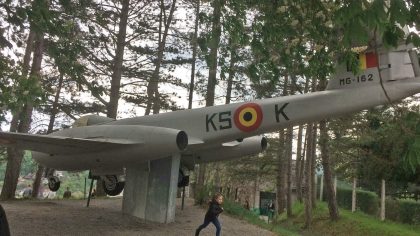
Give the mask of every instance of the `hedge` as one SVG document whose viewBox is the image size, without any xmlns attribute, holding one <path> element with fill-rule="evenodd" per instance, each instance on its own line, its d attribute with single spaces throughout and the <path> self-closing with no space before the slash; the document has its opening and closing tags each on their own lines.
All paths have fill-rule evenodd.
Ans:
<svg viewBox="0 0 420 236">
<path fill-rule="evenodd" d="M 417 202 L 413 200 L 404 200 L 390 199 L 386 199 L 386 218 L 391 220 L 408 224 L 419 225 L 420 225 L 420 202 Z"/>
<path fill-rule="evenodd" d="M 386 198 L 386 218 L 393 221 L 398 222 L 409 224 L 420 225 L 420 203 L 413 200 L 401 200 Z M 380 200 L 376 193 L 367 191 L 360 190 L 356 190 L 356 198 L 357 200 L 356 205 L 359 210 L 370 215 L 377 216 L 379 212 L 379 208 Z M 337 202 L 340 207 L 350 210 L 352 203 L 352 189 L 344 188 L 337 188 Z"/>
<path fill-rule="evenodd" d="M 360 190 L 356 190 L 356 198 L 357 200 L 356 204 L 357 208 L 361 210 L 361 211 L 371 215 L 377 215 L 377 214 L 379 210 L 379 199 L 376 193 L 367 191 Z M 342 188 L 337 188 L 337 202 L 339 206 L 350 210 L 352 205 L 352 189 Z"/>
</svg>

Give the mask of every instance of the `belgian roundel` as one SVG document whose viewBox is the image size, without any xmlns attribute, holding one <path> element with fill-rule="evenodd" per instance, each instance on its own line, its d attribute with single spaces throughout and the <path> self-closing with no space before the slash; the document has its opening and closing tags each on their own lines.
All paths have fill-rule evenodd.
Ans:
<svg viewBox="0 0 420 236">
<path fill-rule="evenodd" d="M 237 108 L 234 114 L 234 122 L 237 128 L 245 132 L 250 132 L 256 130 L 260 125 L 262 121 L 263 115 L 261 108 L 258 104 L 252 103 L 247 103 Z"/>
</svg>

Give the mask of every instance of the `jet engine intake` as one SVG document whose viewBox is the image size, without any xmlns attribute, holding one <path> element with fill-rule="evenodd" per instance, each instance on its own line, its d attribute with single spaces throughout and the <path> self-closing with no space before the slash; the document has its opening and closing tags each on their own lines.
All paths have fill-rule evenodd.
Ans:
<svg viewBox="0 0 420 236">
<path fill-rule="evenodd" d="M 176 137 L 176 142 L 179 149 L 180 150 L 182 151 L 185 150 L 188 145 L 188 137 L 186 133 L 186 132 L 183 131 L 179 131 Z"/>
</svg>

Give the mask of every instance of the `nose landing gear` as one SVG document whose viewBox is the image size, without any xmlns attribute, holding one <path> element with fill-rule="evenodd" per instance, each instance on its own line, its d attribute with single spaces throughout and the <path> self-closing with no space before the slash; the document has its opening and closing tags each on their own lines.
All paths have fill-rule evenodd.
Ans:
<svg viewBox="0 0 420 236">
<path fill-rule="evenodd" d="M 102 183 L 104 190 L 106 194 L 111 196 L 115 196 L 121 193 L 124 188 L 125 184 L 125 182 L 123 181 L 119 181 L 116 175 L 104 175 L 106 176 L 101 176 Z"/>
</svg>

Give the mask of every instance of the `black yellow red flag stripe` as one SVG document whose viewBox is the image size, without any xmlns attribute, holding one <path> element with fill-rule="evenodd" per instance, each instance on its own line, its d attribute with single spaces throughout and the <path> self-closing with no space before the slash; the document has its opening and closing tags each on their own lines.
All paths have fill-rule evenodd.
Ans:
<svg viewBox="0 0 420 236">
<path fill-rule="evenodd" d="M 363 53 L 359 54 L 359 63 L 360 69 L 364 70 L 365 69 L 376 67 L 378 66 L 377 58 L 376 54 L 372 52 L 367 52 L 369 53 Z"/>
<path fill-rule="evenodd" d="M 254 103 L 247 103 L 237 108 L 234 114 L 234 122 L 237 128 L 245 132 L 250 132 L 255 130 L 258 129 L 261 124 L 263 117 L 262 109 L 261 108 L 258 104 Z"/>
</svg>

